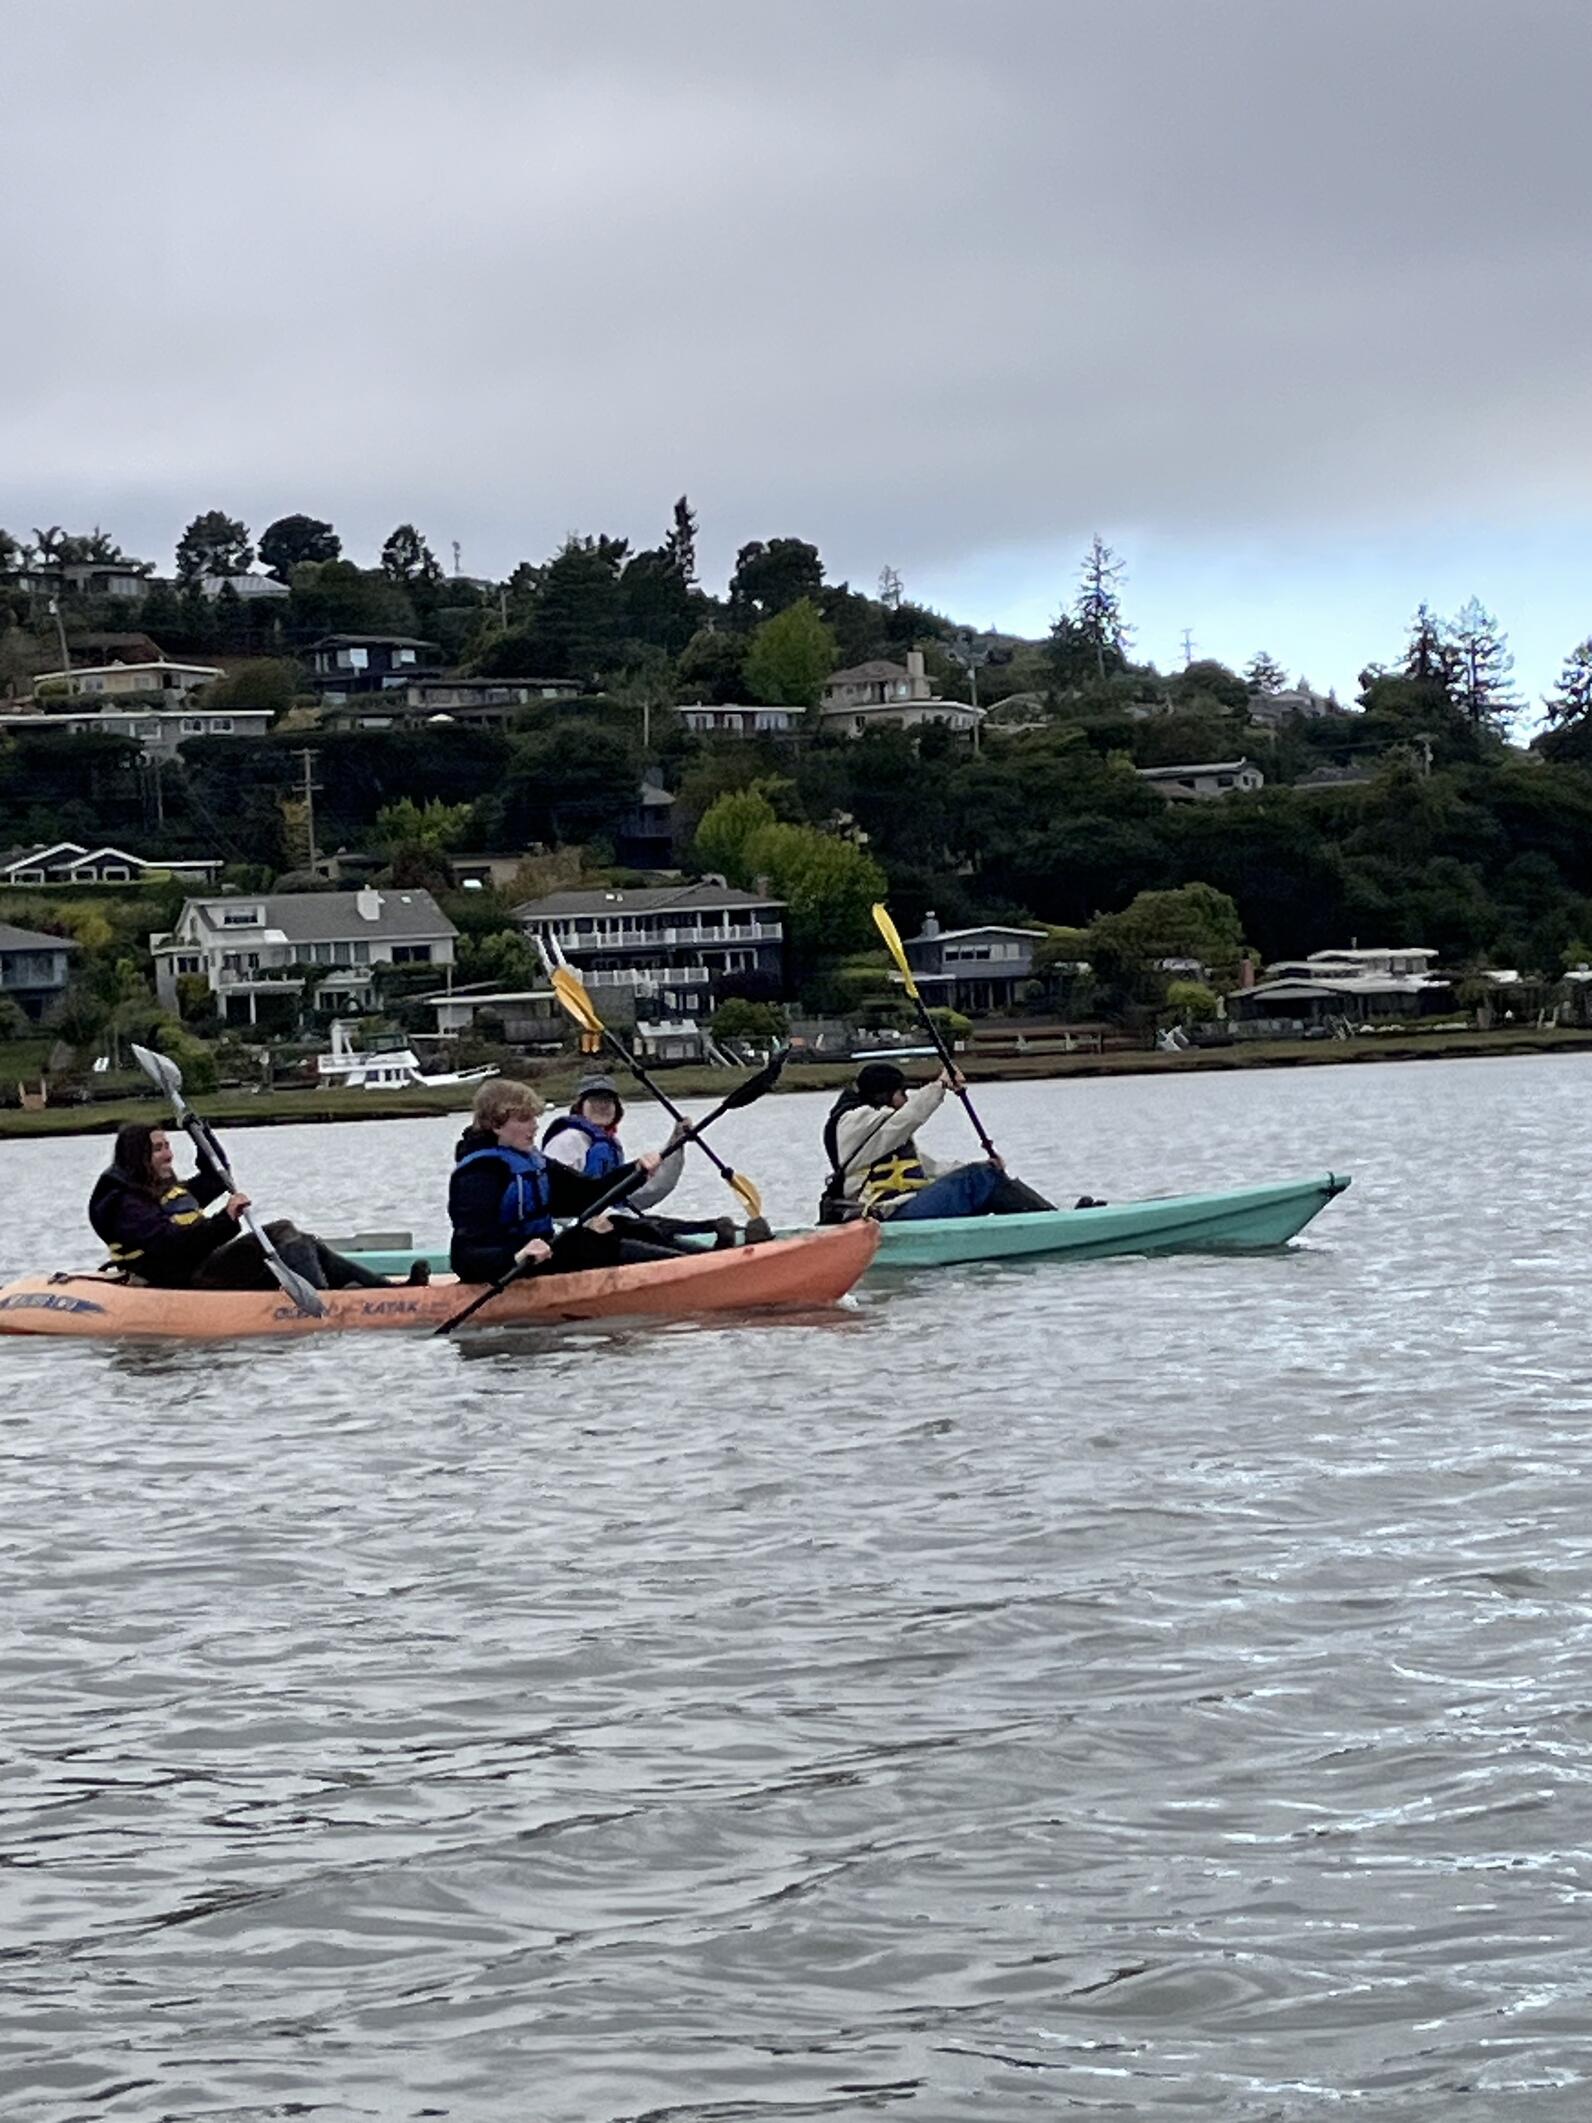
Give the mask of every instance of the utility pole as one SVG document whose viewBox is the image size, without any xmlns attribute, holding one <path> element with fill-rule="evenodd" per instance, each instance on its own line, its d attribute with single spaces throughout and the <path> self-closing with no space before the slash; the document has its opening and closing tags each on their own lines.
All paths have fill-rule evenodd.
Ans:
<svg viewBox="0 0 1592 2123">
<path fill-rule="evenodd" d="M 70 652 L 58 598 L 53 596 L 49 600 L 49 610 L 55 622 L 68 695 L 75 691 L 72 679 Z"/>
<path fill-rule="evenodd" d="M 1182 642 L 1185 668 L 1189 667 L 1193 659 L 1194 640 L 1191 628 L 1185 627 L 1182 631 Z"/>
<path fill-rule="evenodd" d="M 461 575 L 461 543 L 456 539 L 451 542 L 453 558 L 453 572 L 455 579 Z"/>
<path fill-rule="evenodd" d="M 305 809 L 308 850 L 308 867 L 312 874 L 318 869 L 318 853 L 316 841 L 314 811 L 314 795 L 322 786 L 313 779 L 312 769 L 317 755 L 307 747 L 298 750 L 294 755 L 301 763 L 303 776 L 302 793 Z"/>
</svg>

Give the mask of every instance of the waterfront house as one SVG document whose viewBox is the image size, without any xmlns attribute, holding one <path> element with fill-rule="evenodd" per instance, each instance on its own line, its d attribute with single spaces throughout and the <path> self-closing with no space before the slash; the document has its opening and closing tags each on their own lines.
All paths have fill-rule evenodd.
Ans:
<svg viewBox="0 0 1592 2123">
<path fill-rule="evenodd" d="M 1326 950 L 1268 965 L 1262 979 L 1229 992 L 1225 999 L 1226 1015 L 1236 1031 L 1267 1031 L 1278 1037 L 1319 1026 L 1350 1027 L 1373 1022 L 1441 1015 L 1457 1007 L 1452 983 L 1432 970 L 1436 952 L 1425 948 L 1351 948 Z"/>
<path fill-rule="evenodd" d="M 1210 763 L 1136 768 L 1137 775 L 1168 802 L 1208 801 L 1234 794 L 1259 790 L 1264 784 L 1264 775 L 1259 767 L 1246 759 Z"/>
<path fill-rule="evenodd" d="M 0 996 L 18 1005 L 28 1017 L 37 1020 L 64 995 L 68 982 L 71 955 L 79 947 L 69 940 L 0 922 Z"/>
<path fill-rule="evenodd" d="M 0 852 L 0 887 L 137 883 L 171 879 L 197 885 L 213 883 L 223 867 L 222 857 L 181 859 L 144 858 L 112 846 L 90 847 L 65 841 Z"/>
<path fill-rule="evenodd" d="M 926 913 L 920 934 L 904 941 L 908 961 L 927 1000 L 972 1015 L 1008 1008 L 1021 1000 L 1023 986 L 1034 978 L 1034 955 L 1048 932 L 1040 927 L 993 924 L 943 931 L 933 911 Z"/>
<path fill-rule="evenodd" d="M 311 982 L 318 1000 L 368 1002 L 376 986 L 375 971 L 384 966 L 452 965 L 457 931 L 426 890 L 378 890 L 367 886 L 350 893 L 233 894 L 187 898 L 174 929 L 150 936 L 158 997 L 167 1008 L 176 1007 L 181 977 L 202 977 L 227 1018 L 234 1000 L 245 1003 L 248 1022 L 256 1022 L 259 997 L 289 995 L 299 1001 Z"/>
<path fill-rule="evenodd" d="M 657 888 L 563 890 L 517 907 L 514 919 L 529 936 L 555 942 L 590 985 L 622 992 L 635 1006 L 629 1014 L 680 1020 L 704 1018 L 725 993 L 774 997 L 784 992 L 784 904 L 765 893 L 749 892 L 708 880 Z"/>
</svg>

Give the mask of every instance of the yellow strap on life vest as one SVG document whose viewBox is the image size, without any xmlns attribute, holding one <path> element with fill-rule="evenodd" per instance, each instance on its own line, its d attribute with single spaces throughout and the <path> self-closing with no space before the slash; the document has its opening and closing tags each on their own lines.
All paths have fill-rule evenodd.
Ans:
<svg viewBox="0 0 1592 2123">
<path fill-rule="evenodd" d="M 865 1208 L 871 1208 L 881 1203 L 920 1190 L 932 1183 L 924 1171 L 915 1150 L 908 1145 L 888 1157 L 876 1160 L 865 1170 L 858 1197 Z"/>
</svg>

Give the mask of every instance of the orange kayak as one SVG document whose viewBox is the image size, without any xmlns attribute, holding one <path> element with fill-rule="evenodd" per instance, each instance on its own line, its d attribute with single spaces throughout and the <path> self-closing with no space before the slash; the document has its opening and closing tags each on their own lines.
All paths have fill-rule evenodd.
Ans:
<svg viewBox="0 0 1592 2123">
<path fill-rule="evenodd" d="M 465 1306 L 482 1288 L 441 1277 L 424 1287 L 358 1288 L 324 1292 L 325 1316 L 305 1317 L 280 1290 L 242 1292 L 137 1288 L 100 1274 L 32 1275 L 0 1289 L 0 1334 L 119 1339 L 148 1338 L 207 1340 L 379 1329 L 435 1330 Z M 687 1316 L 718 1311 L 798 1308 L 831 1304 L 846 1294 L 868 1267 L 879 1242 L 879 1225 L 865 1220 L 801 1236 L 674 1260 L 520 1281 L 476 1313 L 469 1327 L 546 1325 L 606 1318 Z"/>
</svg>

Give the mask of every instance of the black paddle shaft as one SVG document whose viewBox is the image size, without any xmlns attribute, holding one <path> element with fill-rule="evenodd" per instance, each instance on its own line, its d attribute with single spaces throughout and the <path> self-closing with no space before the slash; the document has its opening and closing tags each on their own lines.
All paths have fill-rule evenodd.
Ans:
<svg viewBox="0 0 1592 2123">
<path fill-rule="evenodd" d="M 959 1073 L 947 1044 L 920 994 L 915 994 L 914 999 L 921 1020 L 939 1054 L 946 1071 L 954 1081 Z M 988 1158 L 992 1160 L 998 1159 L 998 1153 L 978 1114 L 964 1085 L 957 1089 L 957 1094 Z"/>
<path fill-rule="evenodd" d="M 704 1121 L 694 1128 L 683 1112 L 638 1061 L 616 1034 L 605 1025 L 601 1033 L 621 1063 L 665 1110 L 690 1139 L 695 1140 L 725 1181 L 733 1181 L 733 1170 L 701 1136 L 700 1128 L 708 1124 Z"/>
</svg>

